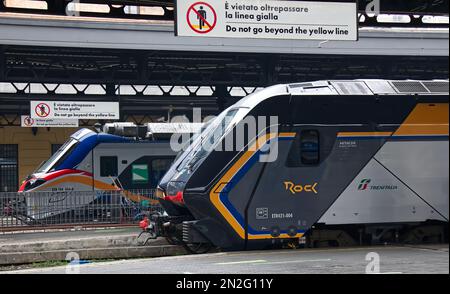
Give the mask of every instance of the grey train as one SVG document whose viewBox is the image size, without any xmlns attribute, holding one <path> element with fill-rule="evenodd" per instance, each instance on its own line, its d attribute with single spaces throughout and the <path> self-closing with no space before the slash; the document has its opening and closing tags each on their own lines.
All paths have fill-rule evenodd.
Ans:
<svg viewBox="0 0 450 294">
<path fill-rule="evenodd" d="M 243 250 L 305 243 L 312 246 L 340 246 L 381 242 L 439 242 L 447 239 L 449 208 L 449 115 L 448 96 L 449 86 L 447 80 L 420 81 L 368 80 L 347 81 L 323 81 L 273 86 L 243 98 L 206 125 L 203 131 L 177 159 L 159 183 L 157 194 L 168 215 L 152 216 L 149 220 L 149 227 L 154 236 L 162 236 L 188 245 L 195 252 L 206 252 L 212 245 L 227 250 Z M 227 148 L 227 142 L 234 142 L 234 148 Z M 241 145 L 236 144 L 242 136 Z"/>
</svg>

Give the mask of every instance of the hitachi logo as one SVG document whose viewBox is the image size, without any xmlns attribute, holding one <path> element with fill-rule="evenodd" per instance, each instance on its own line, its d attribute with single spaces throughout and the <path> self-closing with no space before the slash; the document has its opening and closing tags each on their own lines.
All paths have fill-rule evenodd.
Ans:
<svg viewBox="0 0 450 294">
<path fill-rule="evenodd" d="M 297 185 L 292 182 L 288 181 L 286 182 L 284 182 L 285 188 L 286 190 L 292 192 L 290 193 L 295 194 L 305 192 L 311 192 L 315 194 L 319 194 L 318 193 L 316 189 L 318 183 L 315 183 L 311 185 Z"/>
</svg>

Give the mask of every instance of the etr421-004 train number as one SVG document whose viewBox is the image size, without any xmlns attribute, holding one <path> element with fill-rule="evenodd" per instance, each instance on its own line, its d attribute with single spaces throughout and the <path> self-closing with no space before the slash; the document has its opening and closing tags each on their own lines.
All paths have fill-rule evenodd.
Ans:
<svg viewBox="0 0 450 294">
<path fill-rule="evenodd" d="M 294 214 L 292 213 L 272 213 L 271 216 L 272 219 L 280 219 L 293 218 L 294 216 Z"/>
</svg>

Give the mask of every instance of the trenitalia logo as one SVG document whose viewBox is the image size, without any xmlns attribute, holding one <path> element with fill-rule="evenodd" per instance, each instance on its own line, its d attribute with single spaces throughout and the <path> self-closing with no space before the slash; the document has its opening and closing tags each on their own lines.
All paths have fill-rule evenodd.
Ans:
<svg viewBox="0 0 450 294">
<path fill-rule="evenodd" d="M 397 190 L 398 188 L 398 186 L 394 185 L 368 185 L 371 183 L 371 179 L 363 179 L 358 186 L 358 190 L 360 191 L 373 190 L 377 191 L 388 190 Z"/>
<path fill-rule="evenodd" d="M 369 179 L 363 179 L 359 185 L 358 188 L 358 190 L 367 190 L 368 186 L 368 184 L 372 181 Z"/>
<path fill-rule="evenodd" d="M 319 183 L 315 183 L 311 185 L 297 185 L 292 182 L 288 181 L 286 182 L 284 182 L 285 188 L 288 191 L 295 195 L 295 194 L 304 192 L 318 194 L 316 188 L 318 184 Z"/>
</svg>

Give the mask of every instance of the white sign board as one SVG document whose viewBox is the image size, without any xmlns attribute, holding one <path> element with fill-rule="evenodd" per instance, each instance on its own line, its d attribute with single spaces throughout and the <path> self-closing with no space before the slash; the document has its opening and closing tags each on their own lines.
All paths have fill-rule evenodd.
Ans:
<svg viewBox="0 0 450 294">
<path fill-rule="evenodd" d="M 201 1 L 191 0 L 176 0 L 176 36 L 183 36 L 250 38 L 283 39 L 314 40 L 349 40 L 356 41 L 358 37 L 357 3 L 328 2 L 249 0 L 205 0 Z"/>
<path fill-rule="evenodd" d="M 79 121 L 76 119 L 35 119 L 30 116 L 21 116 L 21 127 L 29 128 L 36 127 L 79 127 Z"/>
<path fill-rule="evenodd" d="M 102 119 L 115 120 L 120 118 L 119 111 L 119 102 L 79 102 L 57 101 L 31 101 L 30 109 L 32 118 L 37 119 Z"/>
</svg>

